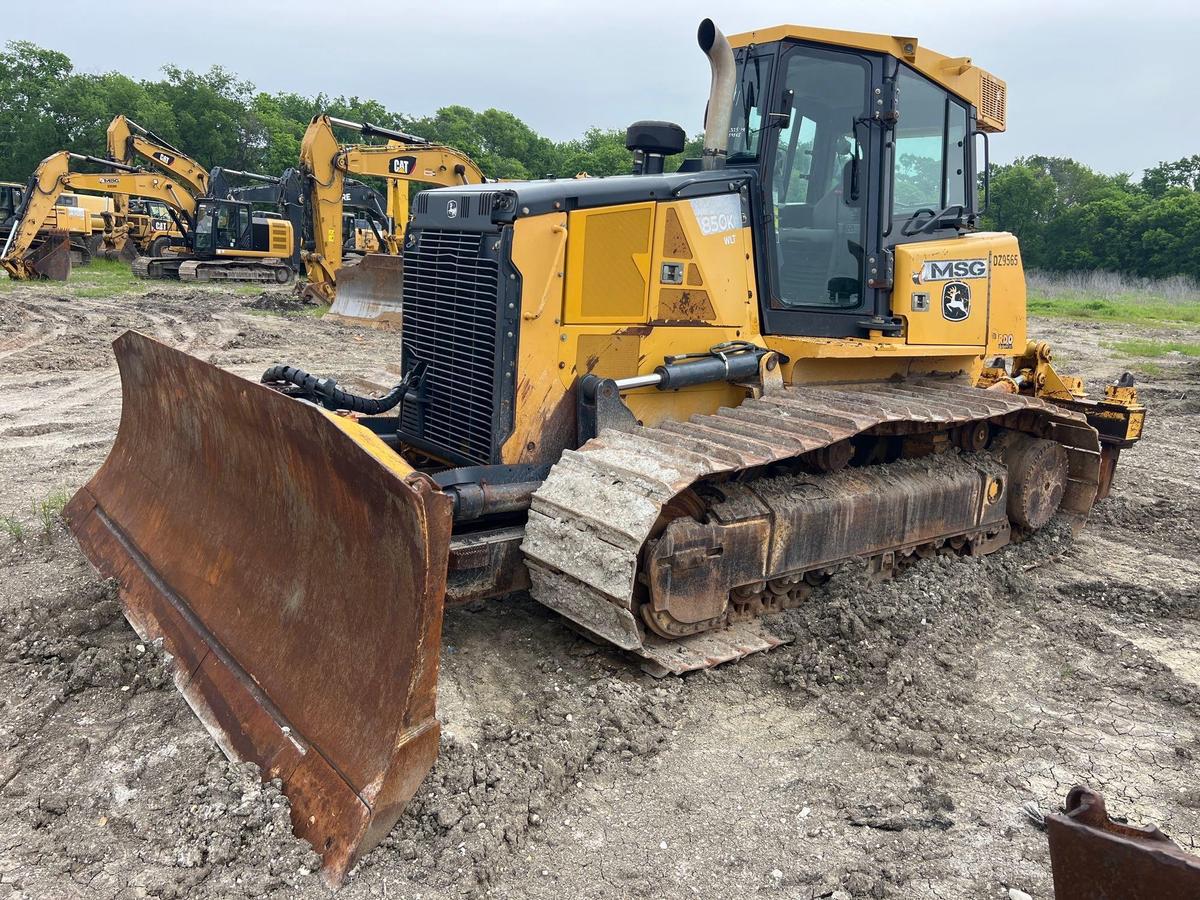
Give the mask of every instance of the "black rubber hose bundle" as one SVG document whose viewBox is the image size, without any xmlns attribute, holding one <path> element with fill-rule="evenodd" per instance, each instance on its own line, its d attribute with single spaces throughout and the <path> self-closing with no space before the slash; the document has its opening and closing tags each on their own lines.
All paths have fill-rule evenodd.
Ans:
<svg viewBox="0 0 1200 900">
<path fill-rule="evenodd" d="M 398 384 L 382 397 L 376 398 L 357 395 L 340 389 L 334 379 L 315 376 L 293 366 L 275 365 L 266 370 L 261 379 L 264 384 L 288 383 L 294 385 L 320 401 L 329 410 L 346 410 L 367 415 L 376 415 L 389 411 L 399 404 L 407 390 L 405 381 Z"/>
</svg>

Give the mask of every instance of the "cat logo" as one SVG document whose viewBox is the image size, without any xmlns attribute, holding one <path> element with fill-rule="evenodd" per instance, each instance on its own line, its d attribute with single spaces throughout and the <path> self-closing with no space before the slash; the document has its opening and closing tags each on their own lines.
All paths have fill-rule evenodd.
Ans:
<svg viewBox="0 0 1200 900">
<path fill-rule="evenodd" d="M 157 151 L 152 154 L 154 158 L 165 165 L 172 165 L 176 161 L 174 157 L 166 153 L 159 151 Z"/>
<path fill-rule="evenodd" d="M 965 320 L 969 316 L 971 295 L 969 285 L 962 281 L 950 281 L 943 287 L 942 296 L 942 312 L 945 319 L 954 322 Z"/>
<path fill-rule="evenodd" d="M 446 216 L 450 219 L 456 218 L 458 214 L 458 201 L 452 199 L 446 202 Z"/>
<path fill-rule="evenodd" d="M 389 172 L 394 175 L 406 176 L 413 173 L 416 165 L 416 158 L 412 156 L 402 156 L 389 159 Z"/>
</svg>

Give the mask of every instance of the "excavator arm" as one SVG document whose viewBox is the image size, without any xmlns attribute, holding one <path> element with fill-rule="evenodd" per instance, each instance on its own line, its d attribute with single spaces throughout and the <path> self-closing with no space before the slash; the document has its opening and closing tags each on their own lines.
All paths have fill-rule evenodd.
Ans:
<svg viewBox="0 0 1200 900">
<path fill-rule="evenodd" d="M 107 151 L 110 160 L 126 166 L 133 166 L 139 156 L 184 187 L 194 196 L 203 196 L 209 193 L 209 172 L 201 165 L 163 139 L 119 113 L 109 125 L 107 132 Z M 114 194 L 114 207 L 118 213 L 126 213 L 128 196 Z"/>
<path fill-rule="evenodd" d="M 32 176 L 25 192 L 20 213 L 0 253 L 0 264 L 14 280 L 48 277 L 65 279 L 69 272 L 69 265 L 63 270 L 61 266 L 48 267 L 45 256 L 35 250 L 36 237 L 54 208 L 57 197 L 65 190 L 134 195 L 162 201 L 190 227 L 195 212 L 196 200 L 188 191 L 167 177 L 109 161 L 61 150 L 43 160 Z M 69 171 L 71 159 L 106 165 L 115 171 L 105 173 L 82 173 Z"/>
<path fill-rule="evenodd" d="M 304 254 L 310 294 L 325 302 L 332 302 L 342 255 L 345 181 L 347 175 L 372 176 L 384 179 L 388 182 L 389 214 L 393 217 L 394 229 L 391 235 L 385 235 L 388 255 L 398 255 L 408 214 L 408 184 L 413 181 L 446 186 L 481 183 L 486 180 L 481 170 L 468 156 L 452 148 L 428 142 L 418 136 L 365 123 L 358 123 L 322 115 L 313 118 L 302 141 L 300 166 L 310 183 L 311 248 Z M 335 126 L 355 130 L 364 136 L 388 138 L 388 144 L 340 144 L 334 130 Z"/>
</svg>

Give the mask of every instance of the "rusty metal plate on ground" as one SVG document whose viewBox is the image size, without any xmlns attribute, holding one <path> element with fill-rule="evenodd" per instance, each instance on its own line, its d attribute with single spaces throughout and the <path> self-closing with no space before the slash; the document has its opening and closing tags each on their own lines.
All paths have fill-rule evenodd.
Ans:
<svg viewBox="0 0 1200 900">
<path fill-rule="evenodd" d="M 1078 785 L 1068 793 L 1065 814 L 1050 814 L 1045 817 L 1050 850 L 1056 900 L 1194 900 L 1200 896 L 1200 858 L 1186 853 L 1155 826 L 1137 827 L 1114 821 L 1107 815 L 1103 797 Z"/>
<path fill-rule="evenodd" d="M 384 254 L 366 254 L 357 265 L 340 267 L 336 276 L 336 296 L 328 315 L 351 323 L 381 328 L 401 328 L 402 315 L 403 257 Z"/>
<path fill-rule="evenodd" d="M 114 343 L 122 378 L 123 406 L 119 431 L 108 460 L 66 508 L 67 522 L 100 573 L 119 579 L 126 616 L 143 639 L 160 639 L 175 658 L 176 684 L 228 757 L 257 762 L 265 778 L 280 777 L 292 806 L 293 828 L 323 855 L 327 881 L 338 883 L 355 859 L 386 835 L 434 761 L 438 747 L 435 695 L 451 514 L 451 502 L 420 474 L 403 478 L 383 465 L 316 407 L 294 400 L 129 331 Z"/>
</svg>

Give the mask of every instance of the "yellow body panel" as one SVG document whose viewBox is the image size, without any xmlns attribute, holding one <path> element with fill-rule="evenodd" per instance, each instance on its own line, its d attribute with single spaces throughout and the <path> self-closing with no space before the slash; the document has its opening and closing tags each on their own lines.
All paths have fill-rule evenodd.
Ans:
<svg viewBox="0 0 1200 900">
<path fill-rule="evenodd" d="M 219 248 L 215 249 L 215 255 L 221 257 L 246 258 L 285 258 L 291 255 L 293 231 L 290 221 L 271 219 L 268 223 L 268 244 L 266 248 L 259 250 L 250 250 L 231 248 Z"/>
<path fill-rule="evenodd" d="M 970 345 L 990 354 L 1009 354 L 1025 345 L 1025 285 L 1017 239 L 1008 233 L 979 233 L 943 240 L 917 242 L 898 246 L 895 252 L 894 288 L 892 295 L 892 314 L 906 322 L 905 340 L 913 345 Z M 966 317 L 958 320 L 952 317 L 965 307 Z"/>
<path fill-rule="evenodd" d="M 683 200 L 639 203 L 517 219 L 514 228 L 512 259 L 522 279 L 522 308 L 514 432 L 501 450 L 504 463 L 533 463 L 553 460 L 553 447 L 571 444 L 562 429 L 574 428 L 574 386 L 583 374 L 622 378 L 650 373 L 671 354 L 704 351 L 725 341 L 746 340 L 784 354 L 783 378 L 791 383 L 850 382 L 935 373 L 959 374 L 977 380 L 986 355 L 1010 355 L 1025 343 L 1024 281 L 1015 239 L 1009 234 L 981 234 L 901 245 L 896 250 L 894 303 L 907 328 L 898 336 L 836 339 L 762 334 L 755 288 L 753 232 L 741 222 L 737 195 L 728 195 L 722 206 Z M 664 392 L 649 387 L 624 393 L 624 400 L 640 421 L 650 425 L 739 404 L 746 390 L 723 382 Z M 969 316 L 957 323 L 941 313 L 941 289 L 954 278 L 918 281 L 927 262 L 945 264 L 970 259 L 985 260 L 986 275 L 962 279 L 972 290 Z M 930 309 L 914 314 L 911 307 L 914 292 L 930 294 Z"/>
</svg>

